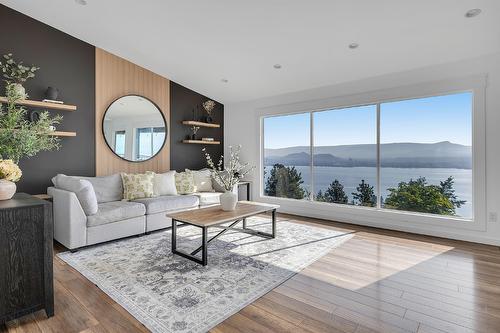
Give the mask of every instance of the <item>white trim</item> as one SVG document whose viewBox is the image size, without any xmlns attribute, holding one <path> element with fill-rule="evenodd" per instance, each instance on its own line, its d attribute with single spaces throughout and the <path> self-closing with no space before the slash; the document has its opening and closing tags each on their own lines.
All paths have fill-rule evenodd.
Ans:
<svg viewBox="0 0 500 333">
<path fill-rule="evenodd" d="M 485 108 L 487 75 L 481 74 L 457 79 L 431 82 L 386 89 L 316 100 L 305 101 L 296 103 L 268 106 L 256 109 L 256 115 L 259 122 L 260 136 L 259 149 L 256 158 L 259 162 L 259 180 L 258 199 L 264 202 L 278 203 L 282 206 L 281 211 L 295 214 L 346 222 L 428 234 L 441 228 L 448 229 L 442 233 L 452 234 L 454 229 L 486 231 L 486 131 Z M 267 197 L 263 195 L 264 185 L 263 168 L 264 136 L 263 119 L 269 117 L 336 109 L 426 97 L 445 95 L 465 91 L 472 91 L 474 96 L 473 103 L 472 135 L 473 159 L 473 220 L 458 218 L 398 211 L 376 208 L 359 207 L 290 199 Z"/>
</svg>

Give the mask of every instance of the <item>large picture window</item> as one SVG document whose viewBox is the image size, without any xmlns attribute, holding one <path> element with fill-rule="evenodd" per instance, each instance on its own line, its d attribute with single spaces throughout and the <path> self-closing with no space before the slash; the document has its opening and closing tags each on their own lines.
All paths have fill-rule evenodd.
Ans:
<svg viewBox="0 0 500 333">
<path fill-rule="evenodd" d="M 452 216 L 473 219 L 472 126 L 473 92 L 464 92 L 445 95 L 377 103 L 367 105 L 264 118 L 264 195 L 311 200 L 333 204 L 364 206 L 379 209 Z"/>
<path fill-rule="evenodd" d="M 297 199 L 309 199 L 311 192 L 311 170 L 310 147 L 310 113 L 299 114 L 265 118 L 264 123 L 264 191 L 265 195 L 270 196 Z"/>
</svg>

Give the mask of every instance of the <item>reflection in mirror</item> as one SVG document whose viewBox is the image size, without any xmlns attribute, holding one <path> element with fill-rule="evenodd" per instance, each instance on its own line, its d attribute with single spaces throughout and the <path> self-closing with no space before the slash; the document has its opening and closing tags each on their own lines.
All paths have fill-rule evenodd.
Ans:
<svg viewBox="0 0 500 333">
<path fill-rule="evenodd" d="M 108 108 L 104 116 L 103 125 L 103 131 L 106 142 L 116 155 L 129 161 L 144 161 L 149 159 L 156 155 L 164 145 L 166 138 L 166 123 L 162 113 L 156 105 L 144 97 L 133 95 L 128 95 L 120 98 L 113 102 Z"/>
</svg>

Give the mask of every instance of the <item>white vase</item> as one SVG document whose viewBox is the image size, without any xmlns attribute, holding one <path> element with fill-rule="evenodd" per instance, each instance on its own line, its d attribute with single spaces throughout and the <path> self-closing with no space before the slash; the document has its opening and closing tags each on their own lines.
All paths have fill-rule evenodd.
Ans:
<svg viewBox="0 0 500 333">
<path fill-rule="evenodd" d="M 227 211 L 231 211 L 235 210 L 237 202 L 238 202 L 238 195 L 233 192 L 227 191 L 226 192 L 220 195 L 220 202 L 222 210 Z"/>
<path fill-rule="evenodd" d="M 15 183 L 1 178 L 0 183 L 0 200 L 6 200 L 11 199 L 16 192 L 16 187 Z"/>
<path fill-rule="evenodd" d="M 26 91 L 24 87 L 19 83 L 15 83 L 14 85 L 13 83 L 13 89 L 16 93 L 17 95 L 21 96 L 22 99 L 26 99 Z"/>
</svg>

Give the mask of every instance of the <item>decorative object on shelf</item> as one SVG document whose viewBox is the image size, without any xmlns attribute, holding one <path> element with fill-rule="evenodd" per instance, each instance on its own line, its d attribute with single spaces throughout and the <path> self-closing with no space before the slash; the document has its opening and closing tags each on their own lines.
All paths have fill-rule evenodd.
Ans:
<svg viewBox="0 0 500 333">
<path fill-rule="evenodd" d="M 30 116 L 30 120 L 31 122 L 35 122 L 39 121 L 40 117 L 40 112 L 37 110 L 31 110 L 29 116 Z"/>
<path fill-rule="evenodd" d="M 55 102 L 55 103 L 59 102 L 57 100 L 59 94 L 59 90 L 57 88 L 51 87 L 49 86 L 46 91 L 45 93 L 45 97 L 44 101 L 50 100 L 51 102 Z"/>
<path fill-rule="evenodd" d="M 216 103 L 212 100 L 208 100 L 204 102 L 201 104 L 207 113 L 207 117 L 206 115 L 205 120 L 207 123 L 211 123 L 213 122 L 212 113 L 216 105 Z"/>
<path fill-rule="evenodd" d="M 0 160 L 0 200 L 7 200 L 11 199 L 16 192 L 16 186 L 15 182 L 19 181 L 22 175 L 22 172 L 16 163 L 11 160 Z"/>
<path fill-rule="evenodd" d="M 202 141 L 206 141 L 211 142 L 215 141 L 214 138 L 204 137 L 206 138 L 202 138 Z"/>
<path fill-rule="evenodd" d="M 19 91 L 14 80 L 25 82 L 27 79 L 35 77 L 34 73 L 38 68 L 34 66 L 30 68 L 17 63 L 14 70 L 14 63 L 10 54 L 3 57 L 7 60 L 8 66 L 1 63 L 0 68 L 4 73 L 6 83 L 6 96 L 5 100 L 6 108 L 0 105 L 0 158 L 13 160 L 17 164 L 22 157 L 30 157 L 34 156 L 41 151 L 46 151 L 59 149 L 60 138 L 51 134 L 54 134 L 50 127 L 58 124 L 62 121 L 62 116 L 58 115 L 51 117 L 47 111 L 39 112 L 39 120 L 31 122 L 27 116 L 27 110 L 20 104 L 24 97 Z M 11 67 L 11 73 L 6 70 Z"/>
<path fill-rule="evenodd" d="M 22 62 L 17 63 L 14 59 L 11 53 L 3 55 L 3 61 L 0 61 L 0 69 L 6 82 L 11 85 L 11 87 L 20 98 L 21 99 L 26 99 L 28 95 L 26 93 L 25 89 L 22 84 L 31 78 L 35 77 L 35 72 L 40 68 L 33 66 L 24 66 Z"/>
<path fill-rule="evenodd" d="M 196 140 L 196 135 L 198 131 L 200 128 L 200 126 L 194 126 L 194 124 L 191 128 L 192 133 L 190 139 L 192 140 Z"/>
<path fill-rule="evenodd" d="M 210 155 L 204 147 L 202 150 L 205 155 L 209 169 L 211 170 L 212 176 L 219 185 L 224 188 L 225 192 L 220 197 L 221 208 L 225 211 L 231 211 L 235 209 L 238 200 L 237 187 L 238 182 L 255 168 L 247 163 L 242 164 L 240 161 L 240 157 L 241 145 L 238 145 L 234 150 L 232 146 L 229 146 L 230 152 L 229 164 L 223 169 L 223 156 L 220 157 L 219 162 L 215 165 Z"/>
</svg>

